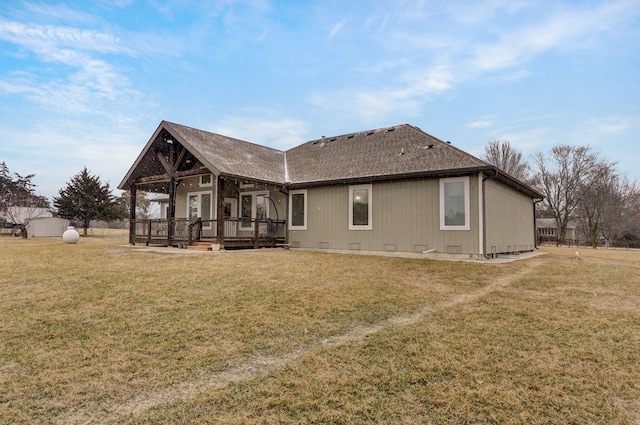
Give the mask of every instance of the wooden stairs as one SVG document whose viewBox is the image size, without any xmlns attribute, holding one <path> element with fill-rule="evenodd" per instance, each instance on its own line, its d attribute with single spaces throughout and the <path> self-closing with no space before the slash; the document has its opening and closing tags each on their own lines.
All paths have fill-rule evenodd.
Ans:
<svg viewBox="0 0 640 425">
<path fill-rule="evenodd" d="M 215 240 L 201 240 L 195 242 L 194 241 L 192 245 L 187 246 L 187 250 L 200 251 L 212 251 L 212 246 L 211 248 L 212 243 L 215 243 Z"/>
</svg>

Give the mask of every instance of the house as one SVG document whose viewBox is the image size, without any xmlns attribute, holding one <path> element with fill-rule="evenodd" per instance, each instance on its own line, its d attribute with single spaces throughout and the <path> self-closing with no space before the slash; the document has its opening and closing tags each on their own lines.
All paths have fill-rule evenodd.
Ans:
<svg viewBox="0 0 640 425">
<path fill-rule="evenodd" d="M 536 218 L 536 224 L 537 240 L 539 244 L 546 243 L 553 243 L 555 244 L 559 242 L 559 229 L 555 218 Z M 569 221 L 569 222 L 565 231 L 565 238 L 564 242 L 574 246 L 577 241 L 577 225 L 575 221 Z"/>
<path fill-rule="evenodd" d="M 487 258 L 498 254 L 531 251 L 536 246 L 534 201 L 543 198 L 539 192 L 497 168 L 408 124 L 312 140 L 286 152 L 169 122 L 162 121 L 120 184 L 119 189 L 131 191 L 130 243 L 190 246 L 203 240 L 225 248 L 275 246 L 284 245 L 296 248 L 367 251 L 428 252 L 476 258 Z M 167 195 L 165 219 L 135 220 L 135 197 L 138 190 Z"/>
</svg>

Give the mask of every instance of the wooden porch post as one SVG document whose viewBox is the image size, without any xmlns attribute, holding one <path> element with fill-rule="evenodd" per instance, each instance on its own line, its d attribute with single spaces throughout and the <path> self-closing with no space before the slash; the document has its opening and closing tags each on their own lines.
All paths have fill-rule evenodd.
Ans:
<svg viewBox="0 0 640 425">
<path fill-rule="evenodd" d="M 173 234 L 173 226 L 172 226 L 175 216 L 175 193 L 176 185 L 175 172 L 177 168 L 175 161 L 175 147 L 173 141 L 167 138 L 167 142 L 169 145 L 169 162 L 170 166 L 166 167 L 170 178 L 169 185 L 169 203 L 168 220 L 169 220 L 167 228 L 167 246 L 171 247 L 172 238 Z"/>
<path fill-rule="evenodd" d="M 217 189 L 216 212 L 216 225 L 217 243 L 220 244 L 221 249 L 223 248 L 224 240 L 224 196 L 225 182 L 224 177 L 220 175 L 217 180 Z"/>
<path fill-rule="evenodd" d="M 169 197 L 168 214 L 167 237 L 167 246 L 170 247 L 172 242 L 173 230 L 173 224 L 175 216 L 175 183 L 176 181 L 174 176 L 171 176 L 169 184 Z"/>
<path fill-rule="evenodd" d="M 136 215 L 136 203 L 137 187 L 135 183 L 132 183 L 130 190 L 130 200 L 129 223 L 129 242 L 131 245 L 135 245 L 135 237 L 136 225 L 135 221 Z"/>
</svg>

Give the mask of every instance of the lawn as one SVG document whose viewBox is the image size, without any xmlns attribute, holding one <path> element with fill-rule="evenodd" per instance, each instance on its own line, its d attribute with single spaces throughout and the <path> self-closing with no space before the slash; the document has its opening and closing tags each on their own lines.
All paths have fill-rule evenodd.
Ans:
<svg viewBox="0 0 640 425">
<path fill-rule="evenodd" d="M 574 250 L 545 248 L 546 255 L 505 264 L 488 264 L 336 254 L 280 249 L 193 254 L 168 254 L 131 249 L 120 232 L 113 234 L 97 233 L 70 246 L 57 239 L 0 239 L 0 423 L 31 424 L 253 424 L 264 423 L 535 424 L 638 424 L 640 420 L 640 251 L 580 250 L 580 259 L 574 259 Z"/>
</svg>

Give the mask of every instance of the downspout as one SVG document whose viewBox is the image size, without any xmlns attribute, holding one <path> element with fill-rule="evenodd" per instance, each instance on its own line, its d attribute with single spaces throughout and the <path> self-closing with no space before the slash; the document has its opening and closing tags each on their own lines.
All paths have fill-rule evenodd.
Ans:
<svg viewBox="0 0 640 425">
<path fill-rule="evenodd" d="M 538 250 L 537 237 L 537 227 L 536 223 L 537 219 L 537 213 L 536 204 L 543 201 L 544 200 L 543 198 L 533 202 L 533 219 L 534 223 L 533 227 L 534 235 L 534 248 Z"/>
<path fill-rule="evenodd" d="M 486 213 L 486 187 L 485 182 L 491 178 L 489 177 L 482 177 L 482 189 L 481 187 L 482 194 L 482 200 L 483 218 Z M 482 228 L 483 228 L 482 233 L 482 237 L 483 239 L 482 244 L 486 249 L 486 220 L 483 219 Z M 499 173 L 497 169 L 493 169 L 495 174 L 493 177 L 494 179 L 498 177 Z"/>
<path fill-rule="evenodd" d="M 485 195 L 483 173 L 478 173 L 478 193 L 479 199 L 478 203 L 479 223 L 479 255 L 483 257 L 485 256 L 486 249 L 485 226 L 485 221 L 484 217 L 485 209 L 484 201 Z"/>
</svg>

